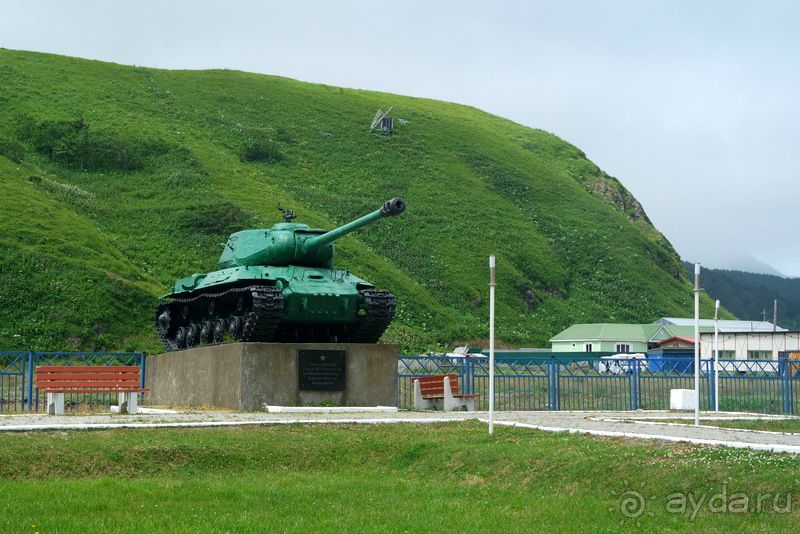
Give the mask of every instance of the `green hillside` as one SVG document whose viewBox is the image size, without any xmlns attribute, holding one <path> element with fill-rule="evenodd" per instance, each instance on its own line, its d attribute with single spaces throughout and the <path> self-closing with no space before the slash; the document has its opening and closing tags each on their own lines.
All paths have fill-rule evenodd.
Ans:
<svg viewBox="0 0 800 534">
<path fill-rule="evenodd" d="M 329 228 L 372 210 L 390 196 L 405 196 L 409 207 L 405 215 L 374 225 L 340 241 L 336 264 L 398 294 L 400 315 L 383 339 L 412 352 L 487 337 L 487 255 L 498 256 L 498 339 L 510 345 L 542 345 L 552 335 L 575 321 L 650 321 L 660 316 L 688 314 L 692 298 L 679 258 L 628 191 L 586 158 L 579 149 L 544 131 L 528 128 L 470 107 L 438 101 L 305 83 L 283 78 L 230 71 L 170 71 L 133 67 L 37 53 L 0 50 L 0 259 L 0 348 L 159 350 L 151 325 L 158 297 L 179 276 L 212 270 L 228 232 L 251 226 L 269 226 L 280 219 L 276 204 L 295 208 L 302 222 Z M 369 133 L 368 125 L 376 110 L 392 105 L 398 127 L 394 136 Z"/>
</svg>

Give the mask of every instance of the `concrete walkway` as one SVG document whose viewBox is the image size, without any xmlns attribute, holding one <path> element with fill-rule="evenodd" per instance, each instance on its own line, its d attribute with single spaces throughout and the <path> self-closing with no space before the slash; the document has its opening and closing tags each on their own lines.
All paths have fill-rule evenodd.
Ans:
<svg viewBox="0 0 800 534">
<path fill-rule="evenodd" d="M 551 431 L 562 431 L 599 436 L 657 440 L 692 443 L 702 445 L 721 446 L 800 454 L 800 434 L 723 428 L 714 426 L 712 421 L 697 427 L 693 426 L 693 420 L 687 420 L 687 424 L 680 424 L 656 421 L 660 419 L 675 419 L 681 417 L 669 412 L 504 412 L 496 414 L 495 424 Z M 721 415 L 716 413 L 715 419 L 782 419 L 772 416 L 757 417 L 752 415 L 734 414 Z M 485 414 L 480 414 L 480 419 L 485 421 Z"/>
<path fill-rule="evenodd" d="M 282 424 L 370 424 L 455 422 L 477 418 L 485 423 L 487 412 L 469 413 L 413 412 L 409 411 L 391 412 L 370 411 L 323 413 L 314 412 L 302 413 L 242 413 L 223 411 L 187 411 L 174 413 L 153 413 L 133 415 L 106 414 L 51 416 L 36 414 L 0 415 L 0 432 L 12 431 L 133 428 L 195 427 Z M 549 431 L 563 431 L 583 434 L 634 439 L 650 439 L 800 454 L 800 434 L 722 428 L 704 425 L 699 427 L 658 421 L 658 419 L 675 419 L 681 416 L 667 412 L 499 412 L 494 416 L 497 426 L 511 426 Z M 739 414 L 714 414 L 717 419 L 779 419 L 773 416 L 758 416 Z"/>
</svg>

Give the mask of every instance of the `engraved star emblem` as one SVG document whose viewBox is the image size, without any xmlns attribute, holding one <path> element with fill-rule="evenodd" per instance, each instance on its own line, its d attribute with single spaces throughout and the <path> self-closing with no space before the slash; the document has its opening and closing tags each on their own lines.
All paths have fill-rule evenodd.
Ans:
<svg viewBox="0 0 800 534">
<path fill-rule="evenodd" d="M 321 355 L 320 357 L 320 361 L 324 361 L 326 360 L 326 356 L 325 355 Z"/>
</svg>

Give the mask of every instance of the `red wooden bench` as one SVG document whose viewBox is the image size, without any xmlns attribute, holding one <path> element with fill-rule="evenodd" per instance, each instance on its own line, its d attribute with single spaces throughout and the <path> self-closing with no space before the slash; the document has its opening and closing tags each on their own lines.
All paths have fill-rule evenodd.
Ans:
<svg viewBox="0 0 800 534">
<path fill-rule="evenodd" d="M 38 389 L 47 394 L 47 414 L 64 415 L 64 394 L 69 393 L 117 393 L 119 397 L 119 413 L 125 413 L 136 414 L 137 408 L 138 394 L 149 390 L 141 387 L 141 368 L 137 366 L 36 366 L 35 384 Z"/>
<path fill-rule="evenodd" d="M 456 374 L 437 375 L 417 377 L 413 378 L 414 390 L 414 403 L 415 409 L 420 410 L 432 408 L 447 411 L 460 410 L 475 411 L 475 398 L 480 396 L 476 394 L 462 394 L 459 389 L 458 378 Z"/>
</svg>

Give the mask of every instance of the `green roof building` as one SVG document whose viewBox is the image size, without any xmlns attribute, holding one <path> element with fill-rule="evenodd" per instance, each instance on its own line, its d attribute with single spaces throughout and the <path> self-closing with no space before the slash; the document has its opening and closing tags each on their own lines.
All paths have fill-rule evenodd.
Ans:
<svg viewBox="0 0 800 534">
<path fill-rule="evenodd" d="M 553 352 L 602 352 L 625 353 L 645 353 L 659 342 L 673 337 L 690 338 L 694 336 L 694 326 L 682 326 L 659 324 L 630 324 L 596 323 L 594 324 L 575 324 L 550 339 Z M 710 327 L 701 327 L 699 331 L 704 332 L 708 331 Z"/>
</svg>

